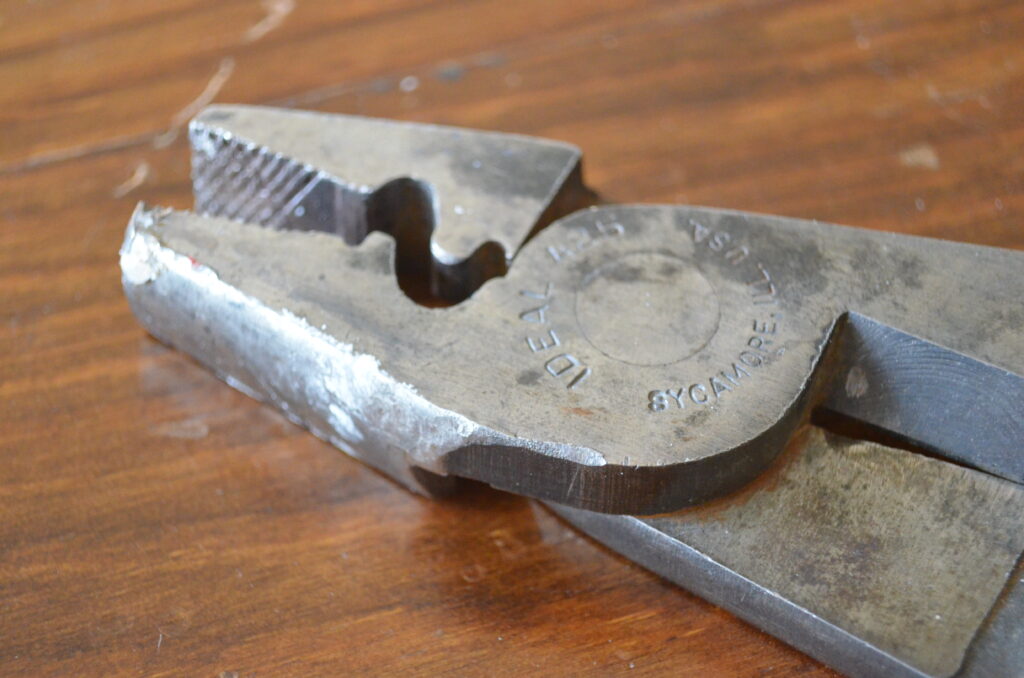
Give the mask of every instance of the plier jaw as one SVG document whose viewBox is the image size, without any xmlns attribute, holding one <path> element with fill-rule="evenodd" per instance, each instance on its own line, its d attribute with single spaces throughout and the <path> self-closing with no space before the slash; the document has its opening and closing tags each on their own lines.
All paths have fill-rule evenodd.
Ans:
<svg viewBox="0 0 1024 678">
<path fill-rule="evenodd" d="M 131 219 L 120 256 L 125 291 L 138 318 L 154 336 L 191 354 L 234 387 L 275 406 L 297 423 L 418 492 L 435 495 L 463 477 L 547 501 L 566 519 L 638 561 L 852 675 L 942 676 L 1024 664 L 1021 633 L 1024 605 L 1019 561 L 1024 538 L 1024 253 L 725 210 L 668 205 L 590 205 L 595 197 L 583 186 L 579 150 L 557 142 L 446 127 L 223 105 L 201 113 L 191 126 L 196 213 L 140 206 Z M 869 440 L 860 443 L 810 426 L 827 420 Z"/>
</svg>

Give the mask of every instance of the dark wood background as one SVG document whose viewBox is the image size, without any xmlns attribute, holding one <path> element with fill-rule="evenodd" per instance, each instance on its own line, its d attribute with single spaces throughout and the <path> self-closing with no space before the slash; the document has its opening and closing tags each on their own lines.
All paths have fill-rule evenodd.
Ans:
<svg viewBox="0 0 1024 678">
<path fill-rule="evenodd" d="M 607 201 L 692 203 L 774 213 L 1019 248 L 1024 247 L 1024 4 L 1016 0 L 874 1 L 735 0 L 731 2 L 303 0 L 0 0 L 0 673 L 7 675 L 337 675 L 345 673 L 787 675 L 830 676 L 822 666 L 580 536 L 533 502 L 478 487 L 451 501 L 433 502 L 414 496 L 293 426 L 148 337 L 133 319 L 121 293 L 116 251 L 135 201 L 190 206 L 185 121 L 207 101 L 262 103 L 453 124 L 558 138 L 584 148 L 588 181 Z"/>
</svg>

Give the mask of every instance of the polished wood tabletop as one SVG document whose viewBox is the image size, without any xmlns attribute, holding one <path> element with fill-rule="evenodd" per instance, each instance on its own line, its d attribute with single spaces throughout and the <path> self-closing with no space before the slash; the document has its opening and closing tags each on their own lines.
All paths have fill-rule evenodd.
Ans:
<svg viewBox="0 0 1024 678">
<path fill-rule="evenodd" d="M 587 181 L 605 201 L 687 203 L 772 213 L 1013 248 L 1024 248 L 1024 2 L 1005 1 L 749 0 L 675 2 L 518 0 L 430 1 L 394 0 L 1 0 L 0 5 L 0 675 L 333 676 L 346 674 L 788 676 L 832 676 L 822 665 L 580 535 L 535 502 L 475 485 L 453 499 L 432 501 L 413 495 L 214 378 L 190 359 L 150 338 L 132 316 L 121 292 L 117 253 L 129 215 L 138 200 L 184 208 L 191 204 L 185 123 L 208 102 L 259 103 L 465 126 L 552 137 L 583 148 Z"/>
</svg>

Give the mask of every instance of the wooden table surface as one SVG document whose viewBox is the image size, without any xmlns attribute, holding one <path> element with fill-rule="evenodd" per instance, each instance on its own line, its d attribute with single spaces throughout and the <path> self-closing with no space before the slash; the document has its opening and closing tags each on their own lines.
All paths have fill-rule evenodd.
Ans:
<svg viewBox="0 0 1024 678">
<path fill-rule="evenodd" d="M 121 293 L 116 253 L 135 202 L 190 206 L 186 120 L 208 101 L 272 104 L 468 126 L 560 138 L 584 148 L 587 181 L 608 201 L 690 203 L 774 213 L 1016 248 L 1024 247 L 1024 3 L 1016 1 L 736 0 L 725 2 L 310 0 L 0 0 L 0 673 L 7 675 L 152 675 L 241 676 L 373 674 L 662 674 L 704 676 L 831 676 L 821 665 L 575 533 L 536 503 L 480 487 L 451 500 L 432 502 L 410 494 L 215 379 L 189 359 L 154 342 L 135 322 Z"/>
</svg>

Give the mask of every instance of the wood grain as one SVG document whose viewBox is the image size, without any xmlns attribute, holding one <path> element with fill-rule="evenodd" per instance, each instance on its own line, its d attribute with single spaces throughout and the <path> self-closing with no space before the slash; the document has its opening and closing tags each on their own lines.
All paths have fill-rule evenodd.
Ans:
<svg viewBox="0 0 1024 678">
<path fill-rule="evenodd" d="M 745 676 L 830 675 L 813 661 L 581 537 L 535 503 L 480 487 L 442 503 L 416 498 L 216 380 L 185 357 L 157 344 L 134 322 L 120 291 L 116 252 L 135 201 L 190 205 L 184 119 L 204 100 L 287 105 L 544 135 L 582 146 L 589 182 L 609 201 L 683 202 L 781 214 L 1019 248 L 1024 247 L 1024 5 L 1010 0 L 897 3 L 882 1 L 585 2 L 245 0 L 70 0 L 0 3 L 0 673 L 7 675 L 256 675 L 606 673 Z"/>
</svg>

